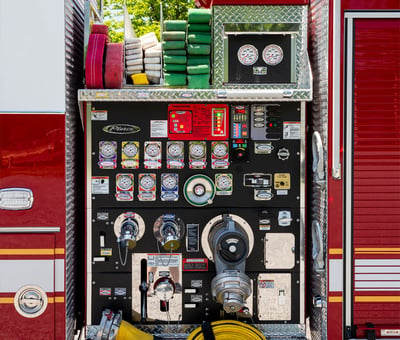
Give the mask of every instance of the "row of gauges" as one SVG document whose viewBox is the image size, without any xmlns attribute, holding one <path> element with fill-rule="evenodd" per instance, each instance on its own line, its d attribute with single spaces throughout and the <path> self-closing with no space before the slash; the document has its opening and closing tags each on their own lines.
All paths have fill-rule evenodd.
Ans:
<svg viewBox="0 0 400 340">
<path fill-rule="evenodd" d="M 278 65 L 283 59 L 284 55 L 283 50 L 279 45 L 273 44 L 269 44 L 263 49 L 262 54 L 262 58 L 264 62 L 268 65 L 273 66 Z M 239 62 L 243 65 L 248 66 L 252 65 L 256 63 L 259 57 L 259 53 L 257 48 L 253 45 L 249 44 L 246 44 L 241 46 L 238 50 L 237 55 Z"/>
<path fill-rule="evenodd" d="M 182 169 L 185 165 L 185 142 L 181 141 L 168 141 L 166 144 L 166 165 L 168 169 Z M 98 164 L 101 169 L 113 169 L 117 168 L 117 155 L 118 145 L 116 141 L 99 141 L 99 160 Z M 162 141 L 144 141 L 144 157 L 143 164 L 145 169 L 160 169 L 162 166 Z M 205 169 L 207 164 L 207 145 L 205 141 L 188 141 L 189 159 L 189 169 Z M 135 169 L 139 168 L 140 143 L 137 141 L 125 141 L 121 143 L 121 166 L 125 169 Z M 229 166 L 229 144 L 225 141 L 216 141 L 211 143 L 211 169 L 227 169 Z"/>
<path fill-rule="evenodd" d="M 208 204 L 212 204 L 215 195 L 232 195 L 233 187 L 233 176 L 229 173 L 217 173 L 213 181 L 209 176 L 200 174 L 194 175 L 187 179 L 183 188 L 183 193 L 186 200 L 193 206 L 203 206 Z M 157 174 L 153 173 L 140 173 L 138 176 L 138 193 L 137 197 L 139 201 L 155 201 L 157 190 Z M 161 186 L 160 197 L 161 201 L 177 201 L 179 198 L 179 174 L 175 173 L 161 173 Z M 126 173 L 116 174 L 116 191 L 115 196 L 118 201 L 134 201 L 134 175 Z"/>
</svg>

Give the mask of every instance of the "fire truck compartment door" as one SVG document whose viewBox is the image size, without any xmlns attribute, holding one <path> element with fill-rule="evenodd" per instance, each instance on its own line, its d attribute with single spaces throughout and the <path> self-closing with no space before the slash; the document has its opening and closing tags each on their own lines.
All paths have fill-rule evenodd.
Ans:
<svg viewBox="0 0 400 340">
<path fill-rule="evenodd" d="M 345 314 L 346 326 L 358 326 L 356 338 L 365 337 L 365 333 L 360 326 L 370 323 L 380 329 L 383 325 L 400 328 L 400 174 L 400 121 L 399 94 L 395 91 L 399 88 L 400 66 L 400 11 L 390 12 L 349 12 L 344 15 L 347 21 L 346 72 L 346 96 L 345 109 L 347 130 L 345 143 L 346 149 L 345 190 L 346 194 L 345 247 L 346 276 L 345 299 Z"/>
<path fill-rule="evenodd" d="M 11 326 L 2 328 L 2 337 L 6 339 L 26 339 L 27 334 L 40 334 L 41 338 L 51 339 L 55 338 L 55 311 L 57 307 L 57 303 L 61 306 L 64 301 L 63 295 L 64 287 L 64 260 L 55 258 L 61 252 L 56 246 L 54 233 L 29 234 L 25 233 L 19 234 L 1 233 L 0 238 L 0 324 Z M 18 325 L 15 329 L 12 325 Z"/>
</svg>

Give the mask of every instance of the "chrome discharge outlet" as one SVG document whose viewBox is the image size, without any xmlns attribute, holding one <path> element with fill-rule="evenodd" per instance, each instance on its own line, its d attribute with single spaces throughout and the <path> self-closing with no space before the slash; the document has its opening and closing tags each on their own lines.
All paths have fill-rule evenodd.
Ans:
<svg viewBox="0 0 400 340">
<path fill-rule="evenodd" d="M 245 301 L 251 294 L 251 280 L 245 273 L 246 259 L 250 253 L 252 246 L 250 240 L 253 236 L 248 228 L 244 228 L 232 215 L 224 214 L 221 219 L 216 220 L 211 227 L 208 237 L 208 241 L 216 267 L 217 274 L 213 279 L 211 283 L 211 290 L 213 298 L 219 303 L 223 305 L 223 309 L 228 313 L 234 313 L 238 312 L 244 307 Z"/>
</svg>

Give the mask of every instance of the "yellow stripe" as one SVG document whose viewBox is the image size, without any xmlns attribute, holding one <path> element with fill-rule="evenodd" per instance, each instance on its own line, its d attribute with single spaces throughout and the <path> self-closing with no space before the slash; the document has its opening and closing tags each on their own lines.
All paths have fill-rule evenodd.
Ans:
<svg viewBox="0 0 400 340">
<path fill-rule="evenodd" d="M 332 255 L 342 255 L 343 253 L 343 249 L 339 248 L 330 248 L 329 250 L 329 254 Z"/>
<path fill-rule="evenodd" d="M 343 301 L 343 297 L 341 296 L 332 296 L 328 297 L 328 302 L 331 303 L 342 303 Z"/>
<path fill-rule="evenodd" d="M 370 254 L 381 254 L 396 255 L 400 255 L 400 252 L 396 252 L 384 251 L 378 251 L 376 252 L 356 252 L 354 253 L 359 255 Z"/>
<path fill-rule="evenodd" d="M 355 302 L 400 302 L 400 296 L 355 296 Z"/>
<path fill-rule="evenodd" d="M 53 303 L 64 303 L 64 297 L 60 296 L 56 296 L 58 297 L 49 297 L 48 299 L 48 303 L 52 304 Z M 8 297 L 4 297 L 6 298 L 0 298 L 0 304 L 14 304 L 14 298 Z"/>
<path fill-rule="evenodd" d="M 55 255 L 64 254 L 66 249 L 62 248 L 56 248 L 54 249 L 0 249 L 0 255 Z"/>
<path fill-rule="evenodd" d="M 400 248 L 355 248 L 356 253 L 358 251 L 362 252 L 367 251 L 377 252 L 378 251 L 395 251 L 400 252 Z"/>
</svg>

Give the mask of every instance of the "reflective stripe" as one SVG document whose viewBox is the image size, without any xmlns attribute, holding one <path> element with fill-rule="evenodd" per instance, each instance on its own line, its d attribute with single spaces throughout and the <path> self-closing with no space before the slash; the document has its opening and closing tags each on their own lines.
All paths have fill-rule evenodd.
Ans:
<svg viewBox="0 0 400 340">
<path fill-rule="evenodd" d="M 332 255 L 342 255 L 343 253 L 343 249 L 341 248 L 330 248 L 329 250 L 329 254 Z"/>
<path fill-rule="evenodd" d="M 48 303 L 64 303 L 65 300 L 64 297 L 60 297 L 56 296 L 58 297 L 49 297 L 48 299 Z M 9 297 L 5 298 L 0 298 L 0 304 L 14 304 L 14 298 L 12 297 Z"/>
<path fill-rule="evenodd" d="M 65 249 L 63 248 L 37 249 L 30 249 L 22 248 L 20 249 L 0 249 L 0 255 L 61 255 L 65 254 Z"/>
<path fill-rule="evenodd" d="M 355 302 L 400 302 L 400 296 L 354 296 Z"/>
<path fill-rule="evenodd" d="M 328 302 L 331 303 L 342 303 L 343 301 L 343 297 L 341 296 L 329 296 L 328 298 Z"/>
<path fill-rule="evenodd" d="M 356 258 L 355 262 L 355 266 L 400 266 L 400 260 L 394 259 L 379 259 L 357 260 Z"/>
<path fill-rule="evenodd" d="M 329 260 L 329 291 L 332 292 L 342 292 L 343 290 L 343 260 L 339 259 L 333 259 Z"/>
</svg>

